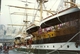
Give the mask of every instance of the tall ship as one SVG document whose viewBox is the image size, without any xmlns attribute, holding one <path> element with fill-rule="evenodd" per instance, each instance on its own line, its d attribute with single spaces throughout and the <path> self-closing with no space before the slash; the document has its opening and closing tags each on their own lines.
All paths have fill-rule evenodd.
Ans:
<svg viewBox="0 0 80 54">
<path fill-rule="evenodd" d="M 69 1 L 65 1 L 66 4 L 65 5 L 69 3 L 69 7 L 65 9 L 58 12 L 58 10 L 56 13 L 49 16 L 42 20 L 41 21 L 39 26 L 35 25 L 33 25 L 27 28 L 26 31 L 26 32 L 28 36 L 26 38 L 27 42 L 25 42 L 26 44 L 26 49 L 27 49 L 33 52 L 46 52 L 48 54 L 52 54 L 50 53 L 61 51 L 74 52 L 79 54 L 80 52 L 80 17 L 79 19 L 80 15 L 80 11 L 79 7 L 75 4 L 76 0 L 74 1 L 75 0 L 71 0 Z M 45 3 L 48 1 L 46 0 L 37 0 L 37 2 L 41 3 L 39 4 Z M 39 10 L 42 12 L 42 9 Z M 41 16 L 42 18 L 42 15 Z M 28 38 L 29 37 L 31 38 Z"/>
</svg>

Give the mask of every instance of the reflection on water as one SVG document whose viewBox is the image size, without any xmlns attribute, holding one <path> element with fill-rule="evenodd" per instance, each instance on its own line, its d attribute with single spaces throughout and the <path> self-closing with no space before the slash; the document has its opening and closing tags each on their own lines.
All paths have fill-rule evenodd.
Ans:
<svg viewBox="0 0 80 54">
<path fill-rule="evenodd" d="M 46 51 L 48 50 L 44 51 L 39 51 L 39 50 L 35 52 L 33 52 L 27 51 L 29 52 L 19 51 L 13 50 L 9 52 L 13 52 L 8 54 L 80 54 L 80 52 L 76 52 L 66 51 Z"/>
<path fill-rule="evenodd" d="M 74 52 L 62 51 L 57 51 L 55 52 L 50 52 L 52 53 L 48 52 L 39 52 L 35 53 L 31 52 L 24 52 L 24 54 L 80 54 L 78 52 Z"/>
</svg>

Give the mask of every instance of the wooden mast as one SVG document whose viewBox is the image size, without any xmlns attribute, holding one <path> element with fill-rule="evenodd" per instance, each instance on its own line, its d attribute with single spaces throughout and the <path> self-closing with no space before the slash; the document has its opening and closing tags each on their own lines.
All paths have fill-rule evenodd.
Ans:
<svg viewBox="0 0 80 54">
<path fill-rule="evenodd" d="M 42 5 L 43 1 L 41 0 L 40 1 L 40 17 L 41 21 L 40 19 L 41 22 L 43 18 L 42 19 L 42 14 L 43 10 Z"/>
<path fill-rule="evenodd" d="M 39 2 L 40 8 L 40 21 L 42 21 L 43 17 L 42 16 L 43 10 L 44 12 L 43 8 L 43 4 L 46 2 L 48 2 L 48 0 L 37 0 L 38 4 Z M 48 12 L 52 14 L 52 12 L 48 11 Z"/>
</svg>

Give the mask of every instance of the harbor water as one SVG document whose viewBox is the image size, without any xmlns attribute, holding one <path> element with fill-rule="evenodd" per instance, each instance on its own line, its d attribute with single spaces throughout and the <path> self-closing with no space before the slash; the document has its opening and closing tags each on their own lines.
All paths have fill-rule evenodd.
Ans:
<svg viewBox="0 0 80 54">
<path fill-rule="evenodd" d="M 80 54 L 78 52 L 74 52 L 62 51 L 58 51 L 50 53 L 51 52 L 37 52 L 39 53 L 27 52 L 19 51 L 13 50 L 9 50 L 9 52 L 7 53 L 2 52 L 4 51 L 0 51 L 0 54 Z"/>
</svg>

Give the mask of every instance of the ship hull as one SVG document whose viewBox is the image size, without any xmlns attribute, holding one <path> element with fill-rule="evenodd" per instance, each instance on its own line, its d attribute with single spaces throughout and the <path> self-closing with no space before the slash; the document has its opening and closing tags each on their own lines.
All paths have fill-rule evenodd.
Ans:
<svg viewBox="0 0 80 54">
<path fill-rule="evenodd" d="M 65 42 L 61 43 L 51 43 L 47 44 L 49 43 L 45 44 L 37 44 L 31 45 L 31 47 L 30 49 L 28 44 L 27 48 L 19 48 L 16 50 L 21 51 L 30 52 L 38 54 L 41 53 L 45 53 L 43 54 L 49 53 L 47 54 L 56 53 L 64 53 L 62 54 L 68 53 L 69 54 L 69 53 L 73 54 L 80 53 L 80 45 L 76 46 L 76 42 Z"/>
<path fill-rule="evenodd" d="M 53 43 L 41 44 L 36 44 L 31 46 L 31 49 L 28 50 L 35 53 L 44 53 L 45 54 L 45 53 L 49 54 L 53 53 L 51 54 L 56 53 L 60 53 L 64 52 L 63 54 L 65 54 L 66 51 L 66 53 L 70 54 L 69 53 L 73 54 L 76 53 L 80 53 L 80 46 L 78 45 L 77 47 L 75 42 L 64 42 L 62 43 Z"/>
<path fill-rule="evenodd" d="M 54 51 L 57 50 L 55 51 L 59 50 L 63 50 L 67 51 L 65 50 L 74 51 L 80 51 L 80 46 L 76 46 L 76 43 L 74 42 L 65 42 L 61 43 L 55 43 L 43 44 L 38 44 L 32 45 L 32 49 L 36 49 L 45 50 L 52 50 Z"/>
<path fill-rule="evenodd" d="M 79 26 L 80 28 L 80 18 L 79 20 L 80 17 L 79 12 L 80 14 L 80 10 L 77 8 L 78 9 L 75 8 L 73 9 L 71 9 L 60 14 L 46 20 L 45 20 L 41 23 L 41 27 L 42 29 L 45 28 L 52 26 L 54 26 L 54 27 L 55 28 L 50 31 L 44 31 L 44 32 L 40 34 L 39 31 L 32 32 L 28 32 L 27 30 L 28 33 L 33 35 L 33 37 L 34 35 L 33 40 L 30 44 L 31 45 L 26 45 L 28 46 L 24 49 L 26 50 L 22 50 L 24 51 L 33 52 L 37 54 L 40 53 L 40 54 L 43 53 L 49 53 L 47 54 L 51 53 L 55 53 L 54 52 L 60 53 L 57 51 L 64 52 L 62 51 L 76 52 L 75 54 L 79 53 L 80 51 L 80 33 L 79 35 L 80 31 L 79 33 L 80 29 Z M 59 27 L 59 29 L 55 26 L 59 26 L 61 25 L 61 23 L 57 18 L 58 17 L 63 21 L 61 22 L 66 23 L 64 24 L 66 25 Z M 32 29 L 32 30 L 30 28 L 30 31 L 34 30 L 36 29 Z M 29 44 L 28 42 L 27 44 Z M 67 54 L 69 54 L 68 52 Z M 75 22 L 77 23 L 74 23 Z"/>
</svg>

